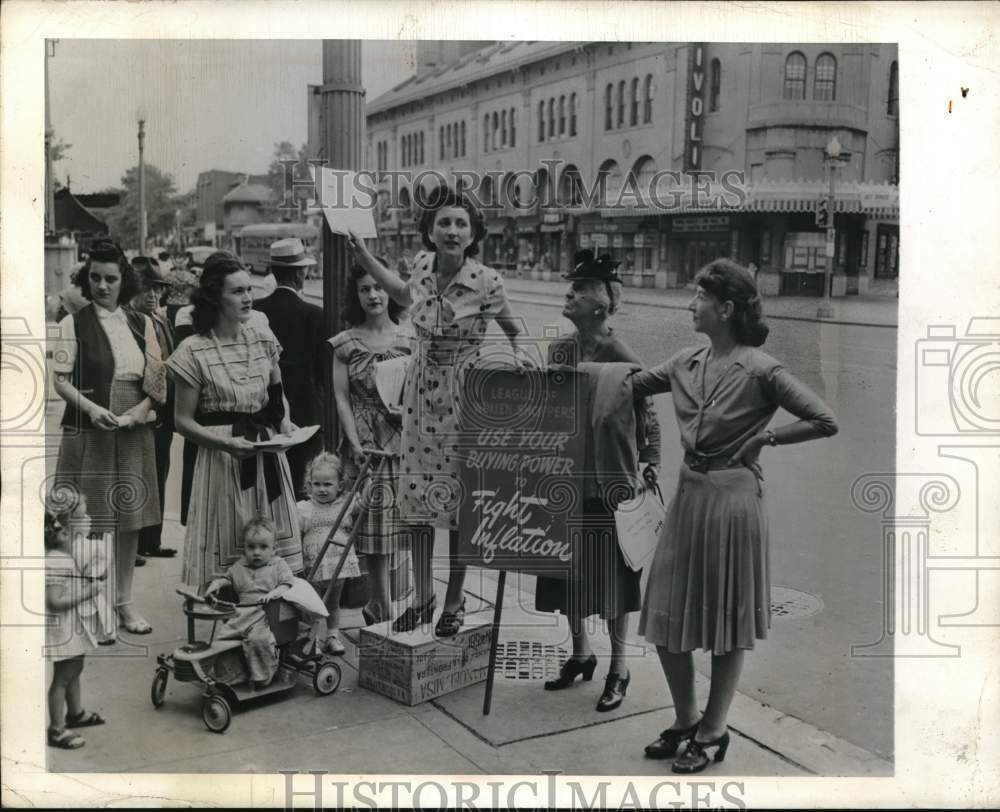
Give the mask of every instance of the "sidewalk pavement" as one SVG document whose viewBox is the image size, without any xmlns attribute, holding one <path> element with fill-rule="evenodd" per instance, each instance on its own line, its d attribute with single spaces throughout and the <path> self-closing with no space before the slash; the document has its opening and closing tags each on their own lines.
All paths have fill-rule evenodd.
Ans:
<svg viewBox="0 0 1000 812">
<path fill-rule="evenodd" d="M 898 299 L 894 297 L 857 296 L 837 297 L 832 300 L 835 316 L 830 319 L 817 318 L 817 310 L 822 300 L 817 297 L 772 296 L 764 298 L 763 305 L 765 318 L 818 322 L 845 325 L 897 328 L 898 324 Z M 562 301 L 569 284 L 564 281 L 543 281 L 519 278 L 506 272 L 503 283 L 511 299 L 531 303 L 544 299 L 555 298 Z M 624 287 L 623 297 L 627 304 L 686 310 L 693 296 L 693 290 Z"/>
<path fill-rule="evenodd" d="M 342 661 L 344 679 L 336 693 L 325 698 L 315 694 L 305 677 L 294 690 L 236 710 L 228 733 L 209 733 L 200 718 L 201 696 L 197 686 L 169 680 L 164 707 L 154 710 L 149 699 L 156 654 L 173 651 L 185 638 L 185 620 L 174 587 L 180 582 L 180 558 L 151 560 L 136 572 L 136 600 L 155 630 L 148 636 L 124 635 L 117 644 L 88 656 L 82 679 L 84 707 L 101 712 L 108 724 L 83 730 L 87 746 L 71 752 L 48 748 L 50 770 L 60 772 L 235 773 L 322 769 L 341 774 L 539 774 L 544 770 L 559 770 L 568 775 L 672 776 L 669 762 L 645 760 L 642 748 L 672 722 L 669 694 L 654 650 L 640 645 L 633 628 L 629 663 L 632 679 L 624 704 L 606 715 L 594 712 L 606 670 L 607 638 L 602 629 L 591 638 L 601 663 L 593 681 L 556 693 L 542 691 L 541 679 L 513 679 L 497 675 L 491 716 L 482 716 L 482 682 L 411 708 L 358 686 L 357 627 L 361 622 L 359 610 L 344 610 L 341 621 L 348 650 Z M 891 776 L 892 762 L 739 693 L 729 716 L 733 742 L 725 763 L 710 767 L 704 777 L 745 776 Z M 549 670 L 569 645 L 564 620 L 532 612 L 534 578 L 509 575 L 505 592 L 501 642 L 529 640 L 550 646 Z M 470 568 L 467 580 L 467 611 L 488 617 L 496 592 L 496 572 Z M 165 523 L 164 545 L 182 548 L 184 530 L 174 521 Z M 439 533 L 436 552 L 444 562 L 448 537 Z M 707 681 L 699 674 L 699 697 L 707 698 Z M 443 602 L 444 582 L 437 582 L 438 606 Z"/>
</svg>

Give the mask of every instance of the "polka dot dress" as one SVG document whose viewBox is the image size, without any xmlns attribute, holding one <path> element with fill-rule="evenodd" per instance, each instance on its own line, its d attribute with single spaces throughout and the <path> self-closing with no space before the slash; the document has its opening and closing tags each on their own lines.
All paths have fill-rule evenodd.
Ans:
<svg viewBox="0 0 1000 812">
<path fill-rule="evenodd" d="M 490 321 L 506 307 L 507 299 L 502 280 L 497 272 L 471 259 L 467 260 L 444 290 L 438 290 L 433 252 L 417 256 L 409 285 L 413 302 L 410 311 L 414 332 L 413 361 L 408 368 L 404 396 L 399 491 L 400 519 L 404 524 L 433 526 L 446 529 L 457 529 L 457 511 L 461 497 L 455 449 L 464 376 L 480 360 L 484 336 Z"/>
</svg>

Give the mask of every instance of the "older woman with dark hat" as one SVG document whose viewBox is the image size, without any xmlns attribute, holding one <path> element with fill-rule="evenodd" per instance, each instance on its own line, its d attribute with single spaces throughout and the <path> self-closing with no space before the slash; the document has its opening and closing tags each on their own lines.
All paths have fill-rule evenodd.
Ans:
<svg viewBox="0 0 1000 812">
<path fill-rule="evenodd" d="M 629 568 L 619 547 L 613 510 L 634 488 L 636 470 L 614 470 L 614 460 L 599 459 L 595 437 L 588 437 L 584 468 L 582 518 L 587 531 L 574 549 L 572 571 L 568 580 L 539 577 L 536 588 L 536 610 L 566 613 L 572 638 L 573 654 L 562 666 L 559 678 L 545 682 L 545 690 L 560 690 L 570 687 L 578 675 L 589 682 L 598 664 L 583 626 L 586 618 L 597 613 L 606 620 L 611 646 L 611 658 L 603 692 L 595 710 L 607 712 L 621 706 L 631 677 L 624 661 L 628 614 L 640 609 L 640 573 Z M 575 332 L 549 345 L 549 364 L 584 368 L 598 376 L 602 365 L 619 363 L 642 365 L 634 351 L 615 335 L 607 320 L 620 306 L 622 284 L 614 264 L 606 255 L 595 258 L 592 252 L 586 249 L 576 253 L 573 272 L 565 277 L 571 282 L 562 314 L 574 324 Z M 650 399 L 640 399 L 635 406 L 635 454 L 646 484 L 655 485 L 659 460 L 659 427 Z"/>
<path fill-rule="evenodd" d="M 675 722 L 644 750 L 648 758 L 669 759 L 685 748 L 671 767 L 675 773 L 692 774 L 724 759 L 729 746 L 726 718 L 737 688 L 745 652 L 754 648 L 755 639 L 765 639 L 770 625 L 770 565 L 767 515 L 759 459 L 762 450 L 831 436 L 838 431 L 837 421 L 826 405 L 778 361 L 758 349 L 768 337 L 759 294 L 748 270 L 725 258 L 706 265 L 696 276 L 697 292 L 689 307 L 694 330 L 705 335 L 711 343 L 680 351 L 664 363 L 633 376 L 633 395 L 642 396 L 671 392 L 684 452 L 676 494 L 671 502 L 650 571 L 639 631 L 657 650 L 673 702 Z M 704 714 L 699 714 L 692 653 L 696 648 L 712 652 L 711 686 Z M 780 407 L 798 419 L 773 429 L 767 427 Z"/>
<path fill-rule="evenodd" d="M 84 497 L 95 528 L 115 532 L 115 603 L 119 619 L 129 633 L 146 635 L 153 630 L 133 605 L 132 588 L 139 532 L 161 520 L 153 435 L 146 421 L 152 406 L 165 400 L 166 381 L 157 338 L 151 319 L 124 307 L 138 290 L 134 272 L 119 247 L 108 239 L 95 241 L 86 264 L 79 272 L 76 282 L 89 303 L 75 314 L 66 316 L 60 323 L 62 343 L 53 360 L 54 390 L 67 403 L 62 422 L 63 433 L 56 473 L 56 486 L 68 486 Z"/>
<path fill-rule="evenodd" d="M 432 581 L 433 528 L 447 529 L 450 534 L 450 574 L 443 610 L 434 630 L 439 638 L 456 635 L 465 621 L 464 581 L 466 568 L 457 558 L 458 460 L 455 451 L 464 377 L 481 357 L 486 329 L 494 319 L 517 350 L 518 325 L 512 317 L 501 275 L 473 259 L 486 232 L 480 213 L 466 196 L 443 188 L 426 201 L 419 228 L 426 251 L 416 257 L 410 278 L 406 282 L 373 257 L 361 240 L 352 235 L 351 242 L 359 265 L 399 304 L 409 309 L 416 337 L 404 387 L 403 424 L 398 487 L 400 522 L 411 530 L 416 600 L 393 624 L 394 631 L 408 632 L 431 620 L 436 602 Z"/>
</svg>

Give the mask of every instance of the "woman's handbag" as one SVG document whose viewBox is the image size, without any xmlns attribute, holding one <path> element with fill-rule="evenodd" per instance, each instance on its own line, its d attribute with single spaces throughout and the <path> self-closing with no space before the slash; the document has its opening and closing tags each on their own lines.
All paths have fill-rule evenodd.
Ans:
<svg viewBox="0 0 1000 812">
<path fill-rule="evenodd" d="M 665 510 L 659 486 L 652 488 L 644 488 L 632 499 L 619 503 L 615 513 L 615 519 L 620 549 L 628 566 L 635 571 L 640 571 L 645 567 L 655 551 L 665 520 Z"/>
<path fill-rule="evenodd" d="M 142 386 L 143 392 L 147 395 L 157 404 L 161 405 L 165 404 L 167 397 L 167 384 L 166 367 L 162 360 L 147 351 L 145 355 L 145 361 Z"/>
</svg>

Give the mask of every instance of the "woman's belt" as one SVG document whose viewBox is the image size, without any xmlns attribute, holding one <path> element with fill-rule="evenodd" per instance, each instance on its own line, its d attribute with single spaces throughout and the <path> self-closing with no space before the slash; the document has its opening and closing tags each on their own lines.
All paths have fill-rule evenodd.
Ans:
<svg viewBox="0 0 1000 812">
<path fill-rule="evenodd" d="M 743 463 L 738 461 L 730 465 L 730 457 L 726 455 L 710 456 L 691 451 L 684 451 L 684 462 L 690 469 L 700 473 L 717 470 L 723 470 L 741 466 Z"/>
<path fill-rule="evenodd" d="M 202 426 L 232 426 L 233 437 L 242 437 L 251 442 L 268 439 L 267 429 L 278 430 L 273 421 L 273 411 L 269 405 L 254 413 L 226 412 L 196 413 L 195 419 Z M 267 498 L 270 503 L 282 493 L 281 480 L 278 462 L 275 454 L 265 454 L 262 460 Z M 245 490 L 255 485 L 257 471 L 257 455 L 240 460 L 240 489 Z"/>
</svg>

